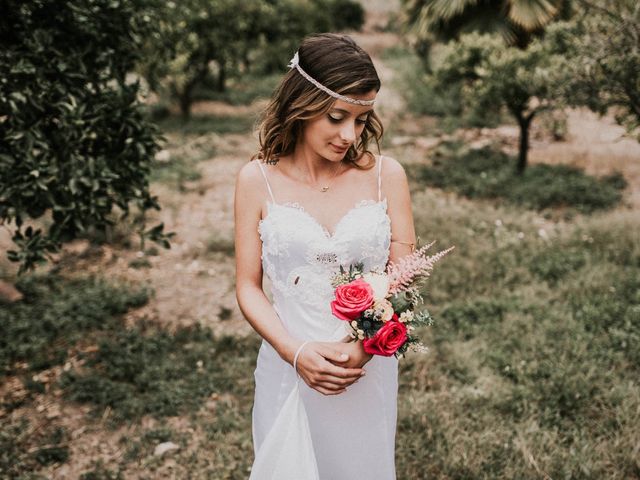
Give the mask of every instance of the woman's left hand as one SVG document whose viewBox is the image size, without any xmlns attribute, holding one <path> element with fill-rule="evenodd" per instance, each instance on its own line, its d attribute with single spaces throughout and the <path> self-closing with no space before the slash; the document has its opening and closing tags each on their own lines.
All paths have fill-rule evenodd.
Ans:
<svg viewBox="0 0 640 480">
<path fill-rule="evenodd" d="M 373 355 L 365 352 L 363 346 L 362 341 L 358 340 L 356 341 L 348 335 L 335 344 L 335 348 L 341 352 L 348 354 L 349 358 L 346 362 L 342 362 L 338 365 L 348 368 L 361 368 L 372 359 Z"/>
</svg>

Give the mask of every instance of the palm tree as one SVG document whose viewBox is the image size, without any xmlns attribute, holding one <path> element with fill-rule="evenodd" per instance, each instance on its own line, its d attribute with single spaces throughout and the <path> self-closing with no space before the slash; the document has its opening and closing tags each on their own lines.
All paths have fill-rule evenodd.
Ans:
<svg viewBox="0 0 640 480">
<path fill-rule="evenodd" d="M 556 18 L 567 18 L 570 14 L 570 0 L 404 0 L 405 21 L 415 32 L 420 42 L 435 40 L 448 40 L 457 38 L 460 34 L 476 31 L 482 33 L 499 33 L 508 44 L 526 48 L 534 35 L 541 33 L 546 25 Z"/>
</svg>

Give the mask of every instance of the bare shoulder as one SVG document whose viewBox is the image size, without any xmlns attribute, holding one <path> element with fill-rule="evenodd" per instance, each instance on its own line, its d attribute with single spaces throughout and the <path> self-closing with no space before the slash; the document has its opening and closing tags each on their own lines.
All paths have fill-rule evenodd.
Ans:
<svg viewBox="0 0 640 480">
<path fill-rule="evenodd" d="M 257 161 L 250 161 L 243 165 L 237 174 L 235 190 L 236 201 L 236 205 L 240 205 L 244 208 L 248 208 L 253 211 L 261 209 L 261 205 L 267 191 L 265 180 L 261 172 Z"/>
<path fill-rule="evenodd" d="M 236 193 L 238 193 L 258 198 L 263 191 L 266 190 L 265 180 L 260 170 L 260 166 L 258 164 L 259 160 L 255 160 L 247 163 L 242 166 L 237 175 L 236 184 Z"/>
<path fill-rule="evenodd" d="M 407 179 L 405 169 L 399 161 L 392 157 L 386 155 L 381 157 L 382 161 L 381 169 L 382 169 L 381 176 L 382 174 L 382 182 L 388 184 L 406 183 Z"/>
<path fill-rule="evenodd" d="M 259 170 L 258 160 L 254 160 L 246 163 L 242 166 L 237 175 L 237 185 L 244 187 L 256 187 L 260 181 L 264 181 L 261 174 Z"/>
</svg>

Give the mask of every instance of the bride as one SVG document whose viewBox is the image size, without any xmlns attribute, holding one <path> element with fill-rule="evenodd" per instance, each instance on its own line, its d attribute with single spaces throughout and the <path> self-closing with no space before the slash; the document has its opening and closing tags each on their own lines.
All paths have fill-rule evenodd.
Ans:
<svg viewBox="0 0 640 480">
<path fill-rule="evenodd" d="M 362 261 L 365 270 L 384 269 L 388 261 L 395 261 L 414 250 L 415 236 L 407 178 L 401 165 L 392 158 L 374 154 L 368 149 L 372 140 L 379 146 L 383 127 L 373 108 L 381 84 L 371 58 L 348 35 L 322 34 L 306 37 L 300 46 L 264 114 L 260 130 L 259 154 L 238 173 L 235 196 L 235 232 L 238 304 L 247 319 L 263 340 L 257 357 L 252 425 L 255 458 L 250 479 L 307 480 L 395 479 L 395 442 L 397 407 L 397 358 L 366 354 L 360 341 L 349 337 L 348 324 L 332 315 L 330 305 L 333 295 L 331 279 L 341 266 Z M 263 289 L 263 272 L 271 282 L 272 303 Z"/>
</svg>

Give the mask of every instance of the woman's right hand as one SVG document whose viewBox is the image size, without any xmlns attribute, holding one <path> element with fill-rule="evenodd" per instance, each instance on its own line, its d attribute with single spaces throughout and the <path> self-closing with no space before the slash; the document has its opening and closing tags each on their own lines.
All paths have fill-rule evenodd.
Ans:
<svg viewBox="0 0 640 480">
<path fill-rule="evenodd" d="M 344 368 L 339 365 L 348 361 L 348 357 L 344 359 L 341 352 L 332 346 L 333 342 L 309 342 L 303 347 L 298 356 L 296 365 L 297 371 L 308 386 L 325 395 L 335 395 L 345 392 L 346 388 L 354 383 L 364 375 L 364 370 L 360 368 Z"/>
</svg>

